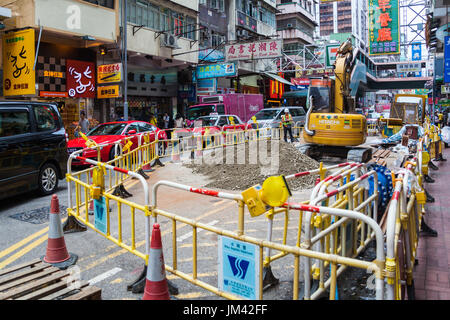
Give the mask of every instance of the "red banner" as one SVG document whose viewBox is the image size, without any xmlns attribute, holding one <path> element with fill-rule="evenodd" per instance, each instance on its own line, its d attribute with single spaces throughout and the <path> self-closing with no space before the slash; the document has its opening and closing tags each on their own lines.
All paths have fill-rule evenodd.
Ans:
<svg viewBox="0 0 450 320">
<path fill-rule="evenodd" d="M 96 98 L 95 69 L 95 64 L 90 62 L 81 61 L 68 59 L 66 66 L 67 88 L 69 97 L 74 98 Z"/>
</svg>

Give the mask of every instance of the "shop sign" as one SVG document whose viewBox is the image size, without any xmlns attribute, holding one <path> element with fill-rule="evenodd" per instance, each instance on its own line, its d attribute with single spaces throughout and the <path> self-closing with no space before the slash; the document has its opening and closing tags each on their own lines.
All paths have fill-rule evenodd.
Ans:
<svg viewBox="0 0 450 320">
<path fill-rule="evenodd" d="M 67 88 L 69 97 L 74 98 L 96 98 L 95 77 L 95 67 L 94 63 L 82 61 L 74 60 L 67 60 L 67 69 L 66 73 L 67 81 Z"/>
<path fill-rule="evenodd" d="M 274 40 L 256 41 L 248 43 L 239 43 L 225 46 L 225 61 L 240 60 L 263 59 L 268 58 L 274 58 L 282 56 L 282 40 L 278 39 Z"/>
<path fill-rule="evenodd" d="M 337 52 L 340 46 L 341 45 L 327 45 L 326 48 L 326 65 L 327 67 L 331 67 L 333 66 L 336 59 Z"/>
<path fill-rule="evenodd" d="M 44 97 L 68 97 L 68 93 L 66 92 L 62 92 L 44 91 L 40 91 L 39 94 L 39 96 Z"/>
<path fill-rule="evenodd" d="M 209 79 L 201 79 L 197 81 L 197 94 L 199 95 L 206 94 L 215 93 L 217 89 L 217 78 L 211 78 Z"/>
<path fill-rule="evenodd" d="M 413 72 L 420 72 L 422 68 L 421 65 L 420 61 L 419 63 L 409 63 L 405 64 L 399 63 L 397 65 L 397 72 L 406 72 L 404 73 Z"/>
<path fill-rule="evenodd" d="M 334 75 L 334 73 L 333 68 L 319 68 L 315 69 L 305 69 L 297 71 L 296 74 L 297 74 L 301 77 L 310 77 L 325 76 L 330 76 Z"/>
<path fill-rule="evenodd" d="M 120 96 L 119 89 L 119 85 L 113 85 L 109 86 L 98 86 L 97 89 L 97 98 L 101 99 L 104 98 L 116 98 Z"/>
<path fill-rule="evenodd" d="M 35 83 L 35 73 L 33 69 L 35 54 L 35 33 L 34 29 L 27 29 L 15 32 L 7 33 L 3 35 L 3 80 L 4 96 L 32 95 L 36 94 Z"/>
<path fill-rule="evenodd" d="M 52 71 L 44 70 L 44 77 L 58 78 L 62 78 L 64 77 L 63 72 Z"/>
<path fill-rule="evenodd" d="M 290 87 L 293 90 L 301 90 L 306 89 L 309 87 L 310 83 L 310 79 L 306 78 L 291 78 L 291 83 L 294 85 Z"/>
<path fill-rule="evenodd" d="M 237 72 L 237 69 L 235 63 L 218 63 L 220 64 L 215 64 L 203 66 L 197 66 L 196 71 L 196 78 L 199 79 L 214 78 L 219 77 L 236 76 Z"/>
<path fill-rule="evenodd" d="M 450 83 L 450 36 L 447 36 L 443 39 L 445 40 L 444 45 L 444 83 Z"/>
<path fill-rule="evenodd" d="M 368 0 L 369 34 L 369 54 L 373 55 L 400 54 L 399 6 L 399 0 Z"/>
<path fill-rule="evenodd" d="M 97 82 L 98 84 L 109 83 L 113 83 L 122 81 L 122 63 L 115 63 L 117 64 L 112 64 L 102 65 L 98 66 L 97 71 Z"/>
<path fill-rule="evenodd" d="M 446 94 L 450 93 L 450 85 L 441 85 L 441 92 L 442 94 Z"/>
</svg>

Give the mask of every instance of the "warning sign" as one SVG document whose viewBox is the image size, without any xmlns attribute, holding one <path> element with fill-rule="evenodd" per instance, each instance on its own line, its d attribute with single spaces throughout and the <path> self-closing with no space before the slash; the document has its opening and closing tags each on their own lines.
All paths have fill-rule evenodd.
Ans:
<svg viewBox="0 0 450 320">
<path fill-rule="evenodd" d="M 219 290 L 233 294 L 245 299 L 255 300 L 259 298 L 259 265 L 258 261 L 259 253 L 259 247 L 249 243 L 236 240 L 223 236 L 219 238 L 219 269 L 218 286 Z"/>
<path fill-rule="evenodd" d="M 98 200 L 94 198 L 94 225 L 96 229 L 105 234 L 107 233 L 107 217 L 106 202 L 104 197 L 100 197 Z"/>
</svg>

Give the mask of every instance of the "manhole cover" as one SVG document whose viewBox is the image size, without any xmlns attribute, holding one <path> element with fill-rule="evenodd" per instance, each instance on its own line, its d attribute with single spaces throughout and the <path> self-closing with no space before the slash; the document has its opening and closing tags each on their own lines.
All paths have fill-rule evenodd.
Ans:
<svg viewBox="0 0 450 320">
<path fill-rule="evenodd" d="M 45 223 L 49 221 L 49 218 L 50 206 L 45 207 L 14 214 L 9 216 L 10 217 L 17 220 L 26 222 L 34 224 L 40 224 Z M 60 205 L 60 212 L 61 216 L 67 215 L 66 211 L 67 207 Z"/>
</svg>

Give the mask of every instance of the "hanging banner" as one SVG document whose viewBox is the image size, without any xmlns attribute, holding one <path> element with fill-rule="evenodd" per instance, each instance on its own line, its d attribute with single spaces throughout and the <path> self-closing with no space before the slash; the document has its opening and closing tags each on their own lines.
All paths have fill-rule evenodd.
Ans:
<svg viewBox="0 0 450 320">
<path fill-rule="evenodd" d="M 96 98 L 95 75 L 95 67 L 94 63 L 82 61 L 72 60 L 67 59 L 67 69 L 66 73 L 67 81 L 67 88 L 69 97 L 74 98 Z"/>
<path fill-rule="evenodd" d="M 444 83 L 450 83 L 450 36 L 445 36 L 444 41 Z"/>
<path fill-rule="evenodd" d="M 278 40 L 274 40 L 256 41 L 254 42 L 229 45 L 225 46 L 225 61 L 240 60 L 247 60 L 269 58 L 274 58 L 282 56 L 282 40 L 276 39 Z"/>
<path fill-rule="evenodd" d="M 35 82 L 35 72 L 33 68 L 35 56 L 35 32 L 33 28 L 19 31 L 3 34 L 3 82 L 4 96 L 36 95 Z"/>
<path fill-rule="evenodd" d="M 369 54 L 372 55 L 400 54 L 400 41 L 399 18 L 399 0 L 368 0 L 369 33 Z"/>
<path fill-rule="evenodd" d="M 122 63 L 117 63 L 113 64 L 101 65 L 97 67 L 97 82 L 98 84 L 109 83 L 121 82 L 122 80 Z"/>
</svg>

